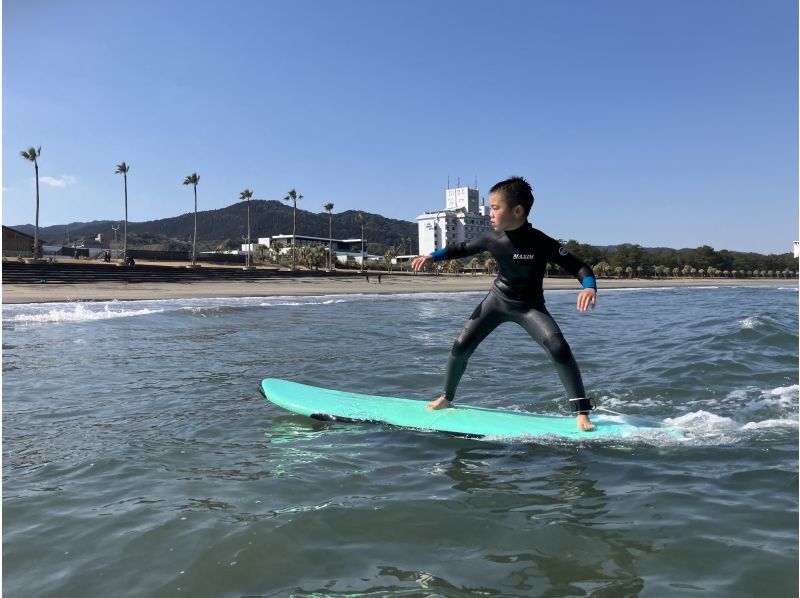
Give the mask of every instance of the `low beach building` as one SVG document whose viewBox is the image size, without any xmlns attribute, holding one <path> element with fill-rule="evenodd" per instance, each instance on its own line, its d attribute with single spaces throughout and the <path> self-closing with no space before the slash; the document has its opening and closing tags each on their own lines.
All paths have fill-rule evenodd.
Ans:
<svg viewBox="0 0 800 598">
<path fill-rule="evenodd" d="M 322 238 L 304 235 L 294 235 L 294 243 L 297 248 L 306 245 L 322 245 L 325 251 L 329 251 L 329 241 L 338 262 L 345 263 L 350 259 L 358 263 L 362 261 L 362 238 L 342 239 L 336 239 Z M 256 254 L 260 246 L 272 250 L 274 244 L 279 244 L 281 255 L 288 254 L 292 245 L 293 234 L 280 234 L 269 237 L 258 238 L 258 242 L 250 245 L 251 254 Z M 364 261 L 372 261 L 383 260 L 382 256 L 373 255 L 366 252 L 365 246 L 363 255 Z M 241 246 L 241 252 L 247 252 L 247 243 Z"/>
<path fill-rule="evenodd" d="M 2 251 L 3 257 L 31 257 L 33 254 L 34 236 L 30 235 L 4 225 L 2 227 Z M 39 250 L 40 256 L 43 252 L 43 246 L 45 241 L 39 238 Z"/>
</svg>

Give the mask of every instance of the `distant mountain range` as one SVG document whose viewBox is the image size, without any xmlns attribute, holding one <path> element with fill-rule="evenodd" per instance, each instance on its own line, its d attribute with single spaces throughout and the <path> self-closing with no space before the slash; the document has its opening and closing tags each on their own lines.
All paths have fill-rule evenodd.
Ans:
<svg viewBox="0 0 800 598">
<path fill-rule="evenodd" d="M 198 252 L 223 248 L 237 248 L 245 242 L 247 226 L 247 206 L 243 201 L 220 209 L 197 212 L 197 238 Z M 194 213 L 188 213 L 175 217 L 144 222 L 128 222 L 128 245 L 132 248 L 166 250 L 182 250 L 191 248 L 194 222 Z M 377 214 L 362 212 L 365 218 L 364 234 L 369 252 L 382 253 L 391 246 L 409 245 L 408 238 L 412 239 L 413 251 L 417 250 L 417 223 L 387 218 Z M 101 233 L 104 238 L 103 246 L 107 247 L 114 238 L 113 226 L 121 226 L 117 232 L 118 243 L 122 243 L 122 223 L 118 220 L 105 220 L 40 227 L 39 235 L 47 244 L 64 245 L 77 241 L 88 246 L 99 246 L 94 237 Z M 292 233 L 292 206 L 273 200 L 251 200 L 250 205 L 251 240 L 255 243 L 258 238 Z M 327 212 L 313 213 L 298 207 L 296 214 L 296 234 L 328 239 L 329 231 L 329 216 Z M 334 239 L 361 238 L 361 226 L 356 220 L 357 211 L 333 212 L 332 225 Z M 10 227 L 33 236 L 35 226 L 28 224 Z"/>
<path fill-rule="evenodd" d="M 591 265 L 607 263 L 613 268 L 643 267 L 648 274 L 655 265 L 673 268 L 689 265 L 695 268 L 744 271 L 797 271 L 797 260 L 789 253 L 769 256 L 724 250 L 717 251 L 707 245 L 693 249 L 647 248 L 627 243 L 609 246 L 593 246 L 570 240 L 565 243 L 567 249 Z M 194 213 L 187 213 L 176 217 L 150 221 L 128 223 L 128 246 L 133 249 L 191 251 Z M 246 234 L 246 203 L 240 202 L 224 208 L 198 212 L 198 251 L 240 248 Z M 377 214 L 362 212 L 365 217 L 364 233 L 367 252 L 382 255 L 390 246 L 412 254 L 418 252 L 418 228 L 415 222 L 385 218 Z M 95 247 L 100 245 L 95 239 L 99 233 L 104 236 L 102 247 L 109 247 L 114 238 L 113 226 L 120 226 L 117 232 L 118 245 L 122 244 L 122 226 L 120 221 L 105 221 L 40 227 L 40 237 L 49 245 L 67 245 L 77 241 L 78 246 Z M 251 238 L 255 244 L 258 238 L 292 233 L 292 205 L 273 200 L 251 200 L 250 204 Z M 315 213 L 297 208 L 297 234 L 322 238 L 328 238 L 329 218 L 327 212 Z M 356 220 L 357 211 L 350 210 L 333 214 L 333 238 L 361 238 L 361 226 Z M 10 227 L 33 236 L 34 227 L 28 224 Z"/>
</svg>

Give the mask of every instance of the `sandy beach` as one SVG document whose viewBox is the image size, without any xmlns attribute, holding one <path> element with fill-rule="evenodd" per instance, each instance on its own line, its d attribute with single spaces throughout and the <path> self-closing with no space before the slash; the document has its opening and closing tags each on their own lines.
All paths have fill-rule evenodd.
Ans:
<svg viewBox="0 0 800 598">
<path fill-rule="evenodd" d="M 363 277 L 298 278 L 266 279 L 243 282 L 218 281 L 159 283 L 102 282 L 82 284 L 2 284 L 2 302 L 6 304 L 52 302 L 170 299 L 193 298 L 283 296 L 353 294 L 392 294 L 483 291 L 488 290 L 494 280 L 494 275 L 445 275 L 439 276 L 398 274 L 383 275 L 379 284 L 375 275 L 370 276 L 370 283 Z M 598 284 L 600 292 L 605 289 L 698 286 L 727 286 L 762 285 L 797 286 L 797 279 L 705 279 L 599 279 Z M 565 279 L 544 279 L 544 290 L 573 289 L 579 291 L 577 281 Z"/>
</svg>

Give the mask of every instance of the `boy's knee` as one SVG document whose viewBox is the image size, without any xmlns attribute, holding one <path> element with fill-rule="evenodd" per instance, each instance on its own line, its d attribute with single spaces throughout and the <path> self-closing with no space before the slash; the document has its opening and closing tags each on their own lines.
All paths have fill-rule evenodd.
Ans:
<svg viewBox="0 0 800 598">
<path fill-rule="evenodd" d="M 543 345 L 545 349 L 556 363 L 568 363 L 572 358 L 572 353 L 570 348 L 563 335 L 559 333 L 550 336 L 544 341 Z"/>
<path fill-rule="evenodd" d="M 464 335 L 460 335 L 454 342 L 451 349 L 451 356 L 455 358 L 468 358 L 473 353 L 475 348 L 471 342 Z"/>
<path fill-rule="evenodd" d="M 466 345 L 462 342 L 460 338 L 457 338 L 454 342 L 451 348 L 451 357 L 460 357 L 464 356 L 467 352 Z"/>
</svg>

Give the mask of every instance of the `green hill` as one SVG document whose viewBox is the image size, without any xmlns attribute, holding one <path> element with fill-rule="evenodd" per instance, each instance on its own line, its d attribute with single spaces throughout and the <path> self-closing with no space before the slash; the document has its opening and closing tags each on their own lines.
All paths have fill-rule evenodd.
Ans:
<svg viewBox="0 0 800 598">
<path fill-rule="evenodd" d="M 197 244 L 200 251 L 239 247 L 246 236 L 246 204 L 242 202 L 224 208 L 197 212 Z M 128 244 L 130 248 L 168 250 L 182 250 L 191 248 L 194 218 L 192 212 L 175 217 L 144 222 L 128 222 Z M 366 219 L 364 231 L 368 251 L 381 254 L 390 247 L 408 243 L 410 237 L 415 251 L 417 246 L 417 225 L 413 222 L 386 218 L 381 215 L 363 212 Z M 279 201 L 252 200 L 250 204 L 251 237 L 254 243 L 258 238 L 292 233 L 292 207 Z M 94 221 L 86 223 L 40 227 L 40 236 L 50 244 L 66 244 L 77 240 L 96 247 L 95 237 L 102 233 L 105 239 L 104 246 L 115 236 L 112 226 L 122 226 L 119 221 Z M 329 217 L 327 212 L 313 213 L 297 207 L 297 234 L 327 238 L 329 233 Z M 361 238 L 361 226 L 355 219 L 358 212 L 351 210 L 333 214 L 333 238 Z M 12 228 L 33 235 L 33 225 L 12 226 Z M 118 243 L 122 243 L 122 227 L 117 232 Z"/>
</svg>

